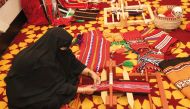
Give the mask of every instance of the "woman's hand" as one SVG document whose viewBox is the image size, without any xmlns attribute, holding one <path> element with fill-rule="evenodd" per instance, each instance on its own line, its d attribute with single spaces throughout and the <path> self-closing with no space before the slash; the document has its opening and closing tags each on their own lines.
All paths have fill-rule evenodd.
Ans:
<svg viewBox="0 0 190 109">
<path fill-rule="evenodd" d="M 78 87 L 77 92 L 77 93 L 88 94 L 92 94 L 97 90 L 94 86 L 90 85 L 89 86 L 83 87 Z"/>
<path fill-rule="evenodd" d="M 91 70 L 89 73 L 89 75 L 93 80 L 95 85 L 102 83 L 101 82 L 100 78 L 97 74 L 96 72 L 95 74 L 95 72 Z"/>
<path fill-rule="evenodd" d="M 90 76 L 93 80 L 95 85 L 98 84 L 100 84 L 101 83 L 100 78 L 97 74 L 98 73 L 96 73 L 88 68 L 85 68 L 82 72 L 83 75 Z"/>
</svg>

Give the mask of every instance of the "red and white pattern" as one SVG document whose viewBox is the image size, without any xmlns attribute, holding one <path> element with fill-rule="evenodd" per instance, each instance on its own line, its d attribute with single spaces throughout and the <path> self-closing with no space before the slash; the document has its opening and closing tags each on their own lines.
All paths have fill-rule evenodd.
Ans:
<svg viewBox="0 0 190 109">
<path fill-rule="evenodd" d="M 166 34 L 168 34 L 166 32 L 156 29 L 154 30 L 150 33 L 143 36 L 141 37 L 145 38 L 143 39 L 147 41 L 150 40 L 155 40 L 161 36 L 161 35 Z"/>
<path fill-rule="evenodd" d="M 151 46 L 156 49 L 162 52 L 162 53 L 166 53 L 171 45 L 175 43 L 177 40 L 177 39 L 172 37 L 167 34 L 164 34 L 159 37 L 161 38 L 158 38 L 156 42 L 153 44 Z"/>
<path fill-rule="evenodd" d="M 80 46 L 80 53 L 79 60 L 81 60 L 81 62 L 85 64 L 85 65 L 91 69 L 92 69 L 97 72 L 101 71 L 103 67 L 104 69 L 105 67 L 105 65 L 106 61 L 110 59 L 109 51 L 110 43 L 110 42 L 104 39 L 101 32 L 98 30 L 93 30 L 95 31 L 91 31 L 84 33 L 83 34 L 83 40 Z"/>
<path fill-rule="evenodd" d="M 175 71 L 179 71 L 187 67 L 190 67 L 190 61 L 186 62 L 184 62 L 174 66 L 170 66 L 163 70 L 164 73 L 167 74 L 168 74 Z"/>
<path fill-rule="evenodd" d="M 151 91 L 151 90 L 150 86 L 148 82 L 135 82 L 119 81 L 114 81 L 112 87 L 113 85 L 113 91 L 128 92 L 143 93 L 150 93 Z M 101 82 L 103 83 L 93 86 L 97 88 L 97 91 L 102 91 L 109 90 L 109 88 L 110 84 L 106 81 L 107 82 Z M 80 87 L 84 87 L 87 85 L 83 85 Z"/>
</svg>

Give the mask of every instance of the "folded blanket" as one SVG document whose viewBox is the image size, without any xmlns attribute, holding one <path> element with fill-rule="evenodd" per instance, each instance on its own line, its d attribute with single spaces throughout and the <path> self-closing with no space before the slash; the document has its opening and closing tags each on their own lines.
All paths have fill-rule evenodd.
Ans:
<svg viewBox="0 0 190 109">
<path fill-rule="evenodd" d="M 186 57 L 184 58 L 178 58 L 169 60 L 165 60 L 161 62 L 160 62 L 159 66 L 163 69 L 163 71 L 171 82 L 186 96 L 190 99 L 190 57 Z"/>
</svg>

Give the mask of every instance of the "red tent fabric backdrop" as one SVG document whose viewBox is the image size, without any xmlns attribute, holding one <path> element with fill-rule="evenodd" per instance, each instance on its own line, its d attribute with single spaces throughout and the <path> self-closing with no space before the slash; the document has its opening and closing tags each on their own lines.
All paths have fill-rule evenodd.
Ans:
<svg viewBox="0 0 190 109">
<path fill-rule="evenodd" d="M 0 8 L 5 4 L 7 0 L 0 0 Z"/>
</svg>

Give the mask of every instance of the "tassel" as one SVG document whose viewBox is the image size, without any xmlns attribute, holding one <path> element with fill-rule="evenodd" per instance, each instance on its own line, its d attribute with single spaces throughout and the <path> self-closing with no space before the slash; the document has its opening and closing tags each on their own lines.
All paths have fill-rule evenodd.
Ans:
<svg viewBox="0 0 190 109">
<path fill-rule="evenodd" d="M 78 34 L 76 38 L 73 39 L 72 44 L 73 45 L 78 44 L 79 46 L 82 42 L 82 34 Z"/>
</svg>

